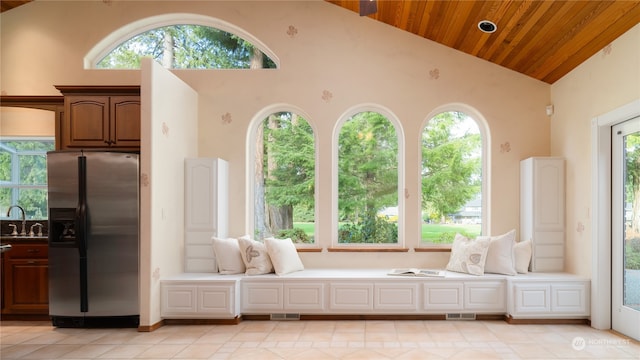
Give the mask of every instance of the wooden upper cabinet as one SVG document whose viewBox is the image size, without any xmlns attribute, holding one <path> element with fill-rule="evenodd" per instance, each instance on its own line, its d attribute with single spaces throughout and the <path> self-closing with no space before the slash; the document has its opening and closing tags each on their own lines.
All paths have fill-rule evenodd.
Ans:
<svg viewBox="0 0 640 360">
<path fill-rule="evenodd" d="M 112 146 L 121 147 L 140 147 L 141 128 L 140 115 L 140 96 L 116 96 L 110 98 L 110 130 Z"/>
<path fill-rule="evenodd" d="M 107 149 L 140 150 L 140 135 L 141 131 L 139 86 L 55 86 L 64 96 L 64 112 L 58 127 L 58 134 L 60 138 L 60 149 L 102 148 Z"/>
</svg>

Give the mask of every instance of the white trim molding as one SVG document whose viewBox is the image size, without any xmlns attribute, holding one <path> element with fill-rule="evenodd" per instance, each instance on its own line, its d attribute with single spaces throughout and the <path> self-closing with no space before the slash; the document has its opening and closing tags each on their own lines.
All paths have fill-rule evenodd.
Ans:
<svg viewBox="0 0 640 360">
<path fill-rule="evenodd" d="M 611 329 L 611 293 L 612 289 L 611 278 L 611 147 L 611 128 L 615 125 L 640 115 L 640 98 L 605 114 L 593 118 L 591 123 L 592 143 L 592 209 L 593 213 L 592 236 L 592 268 L 591 291 L 591 326 L 597 329 Z"/>
</svg>

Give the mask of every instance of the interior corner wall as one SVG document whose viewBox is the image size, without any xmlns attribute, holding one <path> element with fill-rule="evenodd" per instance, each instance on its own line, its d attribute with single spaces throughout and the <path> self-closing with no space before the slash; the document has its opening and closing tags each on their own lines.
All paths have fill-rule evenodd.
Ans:
<svg viewBox="0 0 640 360">
<path fill-rule="evenodd" d="M 563 156 L 566 160 L 566 213 L 566 271 L 589 277 L 592 273 L 592 224 L 599 219 L 592 218 L 592 183 L 592 140 L 591 125 L 593 119 L 634 101 L 640 99 L 640 24 L 638 24 L 551 86 L 551 99 L 555 112 L 551 119 L 551 156 Z M 605 209 L 600 209 L 607 217 Z"/>
<path fill-rule="evenodd" d="M 184 158 L 197 156 L 197 118 L 198 96 L 195 91 L 157 63 L 148 58 L 143 60 L 142 67 L 141 96 L 142 100 L 141 177 L 141 281 L 141 326 L 152 326 L 160 321 L 160 278 L 183 272 L 184 266 Z"/>
</svg>

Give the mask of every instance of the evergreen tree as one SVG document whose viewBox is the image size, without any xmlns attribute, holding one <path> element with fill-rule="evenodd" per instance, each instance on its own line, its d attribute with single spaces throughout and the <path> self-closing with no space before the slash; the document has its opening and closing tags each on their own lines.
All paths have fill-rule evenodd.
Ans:
<svg viewBox="0 0 640 360">
<path fill-rule="evenodd" d="M 96 64 L 99 68 L 122 69 L 133 69 L 140 68 L 140 58 L 145 57 L 151 57 L 166 68 L 181 69 L 235 69 L 264 68 L 275 68 L 275 63 L 256 48 L 252 44 L 233 34 L 211 27 L 196 25 L 173 25 L 150 30 L 135 36 L 121 44 Z"/>
<path fill-rule="evenodd" d="M 462 133 L 458 133 L 466 117 L 463 113 L 455 112 L 444 112 L 430 120 L 422 135 L 422 199 L 423 209 L 431 214 L 432 218 L 442 219 L 446 216 L 455 213 L 467 202 L 475 197 L 481 191 L 481 139 L 479 133 L 466 131 Z"/>
</svg>

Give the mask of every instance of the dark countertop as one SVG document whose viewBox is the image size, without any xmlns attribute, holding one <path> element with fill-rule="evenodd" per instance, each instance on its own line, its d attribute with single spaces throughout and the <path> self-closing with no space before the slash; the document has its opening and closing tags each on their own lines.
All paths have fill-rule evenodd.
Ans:
<svg viewBox="0 0 640 360">
<path fill-rule="evenodd" d="M 48 236 L 18 236 L 4 235 L 0 235 L 0 241 L 2 244 L 11 243 L 48 243 Z"/>
</svg>

